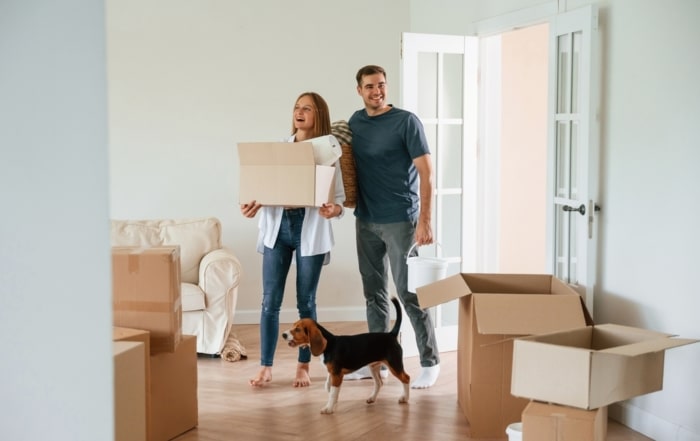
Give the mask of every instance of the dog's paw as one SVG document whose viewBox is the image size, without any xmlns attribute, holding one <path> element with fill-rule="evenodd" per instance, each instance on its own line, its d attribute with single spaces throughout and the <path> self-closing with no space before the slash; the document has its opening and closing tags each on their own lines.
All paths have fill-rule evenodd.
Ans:
<svg viewBox="0 0 700 441">
<path fill-rule="evenodd" d="M 366 401 L 367 404 L 371 404 L 375 402 L 376 402 L 376 396 L 370 396 Z"/>
<path fill-rule="evenodd" d="M 404 404 L 408 403 L 408 398 L 404 396 L 403 396 L 399 398 L 398 403 L 400 404 Z"/>
<path fill-rule="evenodd" d="M 322 414 L 333 414 L 334 412 L 334 411 L 333 407 L 330 407 L 326 406 L 322 408 L 320 412 Z"/>
</svg>

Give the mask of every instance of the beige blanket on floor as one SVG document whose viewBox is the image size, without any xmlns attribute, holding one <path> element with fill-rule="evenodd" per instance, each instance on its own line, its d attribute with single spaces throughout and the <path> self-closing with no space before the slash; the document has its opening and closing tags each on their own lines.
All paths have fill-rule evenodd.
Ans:
<svg viewBox="0 0 700 441">
<path fill-rule="evenodd" d="M 247 355 L 245 347 L 241 343 L 235 333 L 231 332 L 220 354 L 222 359 L 230 362 L 234 362 L 243 359 L 247 359 Z"/>
</svg>

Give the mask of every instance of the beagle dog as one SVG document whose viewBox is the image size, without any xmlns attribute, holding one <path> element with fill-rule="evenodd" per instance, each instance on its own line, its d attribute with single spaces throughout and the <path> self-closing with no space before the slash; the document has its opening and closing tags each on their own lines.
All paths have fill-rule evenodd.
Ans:
<svg viewBox="0 0 700 441">
<path fill-rule="evenodd" d="M 354 335 L 334 335 L 322 326 L 312 319 L 302 319 L 296 322 L 289 331 L 283 332 L 282 337 L 290 347 L 309 346 L 312 354 L 316 356 L 323 355 L 323 361 L 328 371 L 325 388 L 329 395 L 327 403 L 321 410 L 321 414 L 332 414 L 335 409 L 344 375 L 369 365 L 374 383 L 374 389 L 366 403 L 374 403 L 383 383 L 380 373 L 381 364 L 387 365 L 392 374 L 403 383 L 403 394 L 399 399 L 399 403 L 407 403 L 409 398 L 409 389 L 410 378 L 404 369 L 402 348 L 398 341 L 398 333 L 401 325 L 402 315 L 397 298 L 393 297 L 392 301 L 397 311 L 397 317 L 391 332 L 377 332 Z"/>
</svg>

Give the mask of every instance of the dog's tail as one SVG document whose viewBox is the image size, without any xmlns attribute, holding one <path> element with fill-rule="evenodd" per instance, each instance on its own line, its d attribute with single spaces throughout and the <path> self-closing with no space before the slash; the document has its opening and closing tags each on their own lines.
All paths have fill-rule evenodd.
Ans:
<svg viewBox="0 0 700 441">
<path fill-rule="evenodd" d="M 397 337 L 401 326 L 402 318 L 402 311 L 397 297 L 392 297 L 391 300 L 396 310 L 396 319 L 393 327 L 389 333 Z"/>
</svg>

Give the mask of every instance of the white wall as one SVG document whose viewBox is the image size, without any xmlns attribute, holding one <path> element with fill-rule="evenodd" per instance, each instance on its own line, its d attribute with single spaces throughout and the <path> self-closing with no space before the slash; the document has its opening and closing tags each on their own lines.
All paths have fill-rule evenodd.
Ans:
<svg viewBox="0 0 700 441">
<path fill-rule="evenodd" d="M 605 13 L 605 74 L 602 128 L 603 162 L 602 187 L 603 191 L 598 296 L 596 314 L 599 320 L 640 326 L 700 339 L 700 297 L 697 293 L 697 272 L 700 267 L 700 234 L 697 221 L 700 216 L 698 200 L 700 152 L 696 126 L 700 118 L 700 87 L 697 74 L 700 69 L 700 56 L 697 47 L 700 37 L 697 19 L 700 15 L 700 2 L 695 0 L 651 1 L 614 0 Z M 633 400 L 623 408 L 623 416 L 655 440 L 700 440 L 700 378 L 696 372 L 700 362 L 700 344 L 667 351 L 664 391 Z"/>
<path fill-rule="evenodd" d="M 0 211 L 0 364 L 0 432 L 5 440 L 101 441 L 113 439 L 113 415 L 110 277 L 108 230 L 108 168 L 104 6 L 101 1 L 3 0 L 0 7 Z"/>
<path fill-rule="evenodd" d="M 700 53 L 696 48 L 700 33 L 696 22 L 700 14 L 700 2 L 693 0 L 617 0 L 600 2 L 603 71 L 601 125 L 602 165 L 601 170 L 602 206 L 599 245 L 598 286 L 596 290 L 595 316 L 598 323 L 613 322 L 700 338 L 700 298 L 696 291 L 699 262 L 700 233 L 696 223 L 700 213 L 698 200 L 700 152 L 695 126 L 700 119 L 700 90 L 697 73 L 700 69 Z M 610 410 L 613 416 L 654 439 L 664 441 L 700 441 L 700 377 L 696 374 L 700 361 L 700 344 L 666 351 L 664 390 L 628 401 Z M 462 34 L 499 21 L 510 21 L 513 16 L 528 17 L 527 9 L 554 10 L 560 5 L 573 9 L 591 1 L 546 2 L 529 0 L 452 2 L 445 1 L 411 0 L 411 31 Z M 435 15 L 447 3 L 451 14 L 443 22 L 436 22 Z"/>
<path fill-rule="evenodd" d="M 110 209 L 112 218 L 142 218 L 218 216 L 223 224 L 224 242 L 240 256 L 244 271 L 237 309 L 237 322 L 258 322 L 261 297 L 261 256 L 255 252 L 257 221 L 242 217 L 238 205 L 238 164 L 236 142 L 279 140 L 291 132 L 291 110 L 298 95 L 308 89 L 320 93 L 329 103 L 333 120 L 346 119 L 363 104 L 356 92 L 355 73 L 363 64 L 381 64 L 388 70 L 390 101 L 399 104 L 400 33 L 408 28 L 408 3 L 404 0 L 377 2 L 369 0 L 342 3 L 319 0 L 251 2 L 168 0 L 107 0 L 110 136 Z M 354 217 L 349 209 L 343 219 L 334 221 L 336 244 L 330 265 L 323 270 L 318 295 L 319 317 L 330 321 L 349 317 L 364 320 L 364 301 L 355 256 Z M 283 307 L 282 320 L 294 321 L 296 314 L 292 275 Z"/>
</svg>

